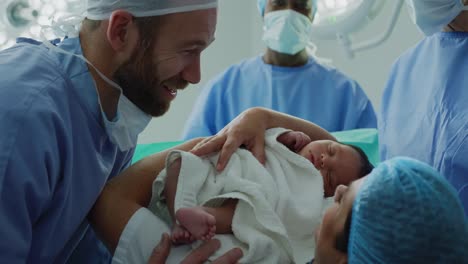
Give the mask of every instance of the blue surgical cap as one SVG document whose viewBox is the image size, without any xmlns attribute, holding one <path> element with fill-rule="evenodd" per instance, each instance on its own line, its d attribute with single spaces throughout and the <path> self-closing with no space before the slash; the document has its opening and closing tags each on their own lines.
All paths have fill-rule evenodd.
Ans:
<svg viewBox="0 0 468 264">
<path fill-rule="evenodd" d="M 259 11 L 262 16 L 264 15 L 265 7 L 268 0 L 257 0 L 257 6 Z M 317 10 L 317 0 L 310 0 L 310 1 L 312 5 L 312 10 L 314 16 Z"/>
<path fill-rule="evenodd" d="M 395 158 L 382 163 L 368 176 L 364 180 L 353 204 L 348 252 L 349 263 L 468 263 L 468 224 L 461 204 L 453 187 L 431 167 L 421 162 L 408 158 Z"/>
</svg>

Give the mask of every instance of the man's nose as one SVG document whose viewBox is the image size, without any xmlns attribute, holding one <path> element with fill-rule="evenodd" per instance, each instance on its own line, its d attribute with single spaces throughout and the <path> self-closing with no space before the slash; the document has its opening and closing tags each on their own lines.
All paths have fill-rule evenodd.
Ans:
<svg viewBox="0 0 468 264">
<path fill-rule="evenodd" d="M 201 79 L 200 62 L 200 56 L 196 56 L 190 63 L 191 64 L 186 65 L 182 73 L 182 78 L 188 82 L 192 84 L 194 84 L 199 83 Z"/>
</svg>

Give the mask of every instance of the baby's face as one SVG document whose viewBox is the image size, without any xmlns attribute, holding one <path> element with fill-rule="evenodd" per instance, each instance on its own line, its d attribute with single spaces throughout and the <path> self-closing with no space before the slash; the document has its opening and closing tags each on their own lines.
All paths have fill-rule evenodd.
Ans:
<svg viewBox="0 0 468 264">
<path fill-rule="evenodd" d="M 359 178 L 360 175 L 361 161 L 359 153 L 352 148 L 334 141 L 326 140 L 320 140 L 318 141 L 314 141 L 305 146 L 299 153 L 302 156 L 313 163 L 317 170 L 319 170 L 323 178 L 324 184 L 325 197 L 333 196 L 336 188 L 340 185 L 348 185 L 353 181 Z"/>
</svg>

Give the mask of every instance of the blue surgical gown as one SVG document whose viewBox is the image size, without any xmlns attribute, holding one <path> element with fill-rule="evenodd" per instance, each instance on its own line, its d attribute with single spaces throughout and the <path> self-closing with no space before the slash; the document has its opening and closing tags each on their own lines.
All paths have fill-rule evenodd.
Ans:
<svg viewBox="0 0 468 264">
<path fill-rule="evenodd" d="M 75 263 L 98 263 L 109 260 L 109 255 L 97 250 L 95 238 L 85 218 L 109 178 L 118 174 L 128 165 L 133 154 L 133 150 L 122 152 L 110 140 L 103 126 L 94 82 L 85 63 L 77 58 L 55 52 L 32 40 L 25 40 L 9 49 L 0 52 L 0 229 L 0 263 L 63 263 L 67 261 L 74 262 L 68 257 L 74 253 Z M 78 54 L 82 54 L 79 39 L 67 39 L 59 45 L 65 50 Z M 91 244 L 77 246 L 81 240 Z"/>
<path fill-rule="evenodd" d="M 319 64 L 311 57 L 305 65 L 298 67 L 283 67 L 266 64 L 263 60 L 261 55 L 232 66 L 208 83 L 199 96 L 184 129 L 183 139 L 187 139 L 200 136 L 207 136 L 215 134 L 233 119 L 243 111 L 249 108 L 259 106 L 282 112 L 311 121 L 330 131 L 338 131 L 359 128 L 376 128 L 377 124 L 375 113 L 371 103 L 359 84 L 338 71 Z"/>
<path fill-rule="evenodd" d="M 442 32 L 426 38 L 399 58 L 393 67 L 383 95 L 381 113 L 379 120 L 379 135 L 381 159 L 385 160 L 400 155 L 413 157 L 429 164 L 439 171 L 456 189 L 467 214 L 468 210 L 468 33 Z"/>
</svg>

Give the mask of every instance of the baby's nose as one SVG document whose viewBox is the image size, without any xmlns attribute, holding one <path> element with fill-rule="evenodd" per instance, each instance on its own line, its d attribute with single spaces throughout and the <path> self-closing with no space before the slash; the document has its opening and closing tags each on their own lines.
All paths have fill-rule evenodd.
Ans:
<svg viewBox="0 0 468 264">
<path fill-rule="evenodd" d="M 325 160 L 326 160 L 325 154 L 321 154 L 320 164 L 321 168 L 324 168 L 325 164 Z"/>
</svg>

